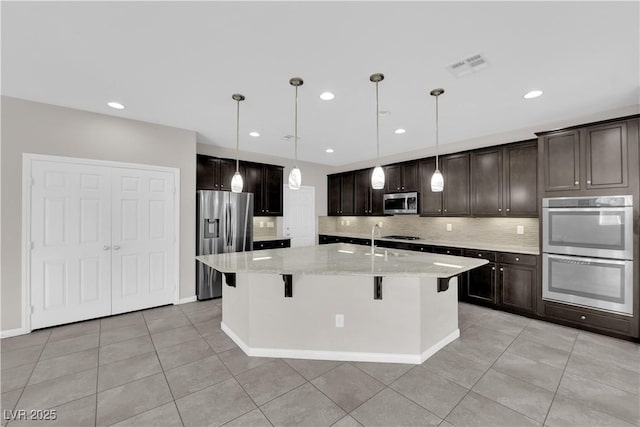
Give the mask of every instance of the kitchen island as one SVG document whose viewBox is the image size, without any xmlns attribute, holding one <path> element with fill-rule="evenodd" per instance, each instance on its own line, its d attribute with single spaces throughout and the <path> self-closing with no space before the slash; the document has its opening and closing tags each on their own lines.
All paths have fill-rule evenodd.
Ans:
<svg viewBox="0 0 640 427">
<path fill-rule="evenodd" d="M 200 256 L 195 259 L 224 273 L 222 329 L 249 356 L 405 363 L 419 364 L 459 336 L 457 302 L 457 275 L 487 263 L 487 260 L 377 248 L 373 257 L 370 247 L 348 244 L 330 244 L 326 245 Z"/>
</svg>

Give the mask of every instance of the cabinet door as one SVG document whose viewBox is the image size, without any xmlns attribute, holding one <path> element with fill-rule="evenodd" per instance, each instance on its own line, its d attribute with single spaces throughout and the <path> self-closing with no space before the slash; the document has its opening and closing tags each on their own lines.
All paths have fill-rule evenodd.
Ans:
<svg viewBox="0 0 640 427">
<path fill-rule="evenodd" d="M 627 129 L 626 122 L 620 122 L 601 126 L 591 127 L 585 130 L 586 189 L 628 187 Z"/>
<path fill-rule="evenodd" d="M 537 279 L 536 274 L 536 268 L 534 267 L 519 265 L 501 264 L 500 271 L 500 284 L 501 296 L 500 301 L 501 305 L 510 308 L 533 313 L 535 312 L 536 288 Z"/>
<path fill-rule="evenodd" d="M 542 137 L 543 151 L 543 169 L 545 191 L 577 190 L 580 189 L 579 175 L 580 155 L 580 151 L 579 130 L 571 131 L 548 135 Z"/>
<path fill-rule="evenodd" d="M 504 208 L 503 212 L 508 216 L 527 216 L 538 217 L 537 184 L 537 142 L 534 141 L 530 143 L 518 144 L 505 147 L 503 154 L 504 172 L 504 185 L 503 189 L 504 199 Z"/>
<path fill-rule="evenodd" d="M 354 215 L 354 173 L 342 173 L 341 202 L 341 215 Z"/>
<path fill-rule="evenodd" d="M 266 214 L 270 216 L 283 216 L 283 168 L 276 166 L 264 166 L 263 170 L 264 178 L 264 185 L 263 206 Z"/>
<path fill-rule="evenodd" d="M 231 189 L 231 181 L 235 172 L 236 168 L 236 164 L 235 160 L 227 159 L 219 159 L 219 190 L 230 191 Z M 243 187 L 243 191 L 245 190 Z"/>
<path fill-rule="evenodd" d="M 435 158 L 429 158 L 427 159 L 420 160 L 418 164 L 420 181 L 419 190 L 420 215 L 429 216 L 442 216 L 442 192 L 431 192 L 431 178 L 435 170 Z"/>
<path fill-rule="evenodd" d="M 363 170 L 354 173 L 354 215 L 367 215 L 371 213 L 371 187 L 370 180 L 371 170 Z"/>
<path fill-rule="evenodd" d="M 503 216 L 502 195 L 503 172 L 502 163 L 502 148 L 472 152 L 470 158 L 471 166 L 471 211 L 474 216 Z"/>
<path fill-rule="evenodd" d="M 217 159 L 209 156 L 199 154 L 197 157 L 197 164 L 196 187 L 197 189 L 208 190 L 218 190 L 217 174 L 218 172 Z"/>
<path fill-rule="evenodd" d="M 339 215 L 341 208 L 341 175 L 328 175 L 328 182 L 327 186 L 328 192 L 328 215 Z"/>
<path fill-rule="evenodd" d="M 470 214 L 469 193 L 469 154 L 465 153 L 442 157 L 443 162 L 442 169 L 444 177 L 443 206 L 443 212 L 445 216 L 467 216 Z"/>
<path fill-rule="evenodd" d="M 393 165 L 387 166 L 384 168 L 386 185 L 387 192 L 400 192 L 402 187 L 401 164 L 395 164 Z"/>
<path fill-rule="evenodd" d="M 385 191 L 384 189 L 371 189 L 370 196 L 370 201 L 371 199 L 370 206 L 371 206 L 370 210 L 370 214 L 375 215 L 384 215 L 384 203 L 383 198 Z M 370 186 L 370 179 L 369 184 Z"/>
<path fill-rule="evenodd" d="M 410 161 L 402 164 L 402 176 L 401 191 L 409 192 L 412 191 L 418 191 L 419 186 L 418 171 L 418 161 Z"/>
<path fill-rule="evenodd" d="M 489 263 L 469 271 L 466 282 L 466 288 L 465 299 L 469 301 L 494 304 L 496 301 L 496 264 L 491 262 Z"/>
<path fill-rule="evenodd" d="M 254 193 L 254 216 L 265 216 L 265 208 L 263 204 L 263 169 L 262 165 L 250 163 L 243 163 L 244 175 L 243 174 L 244 184 L 244 191 L 250 193 Z"/>
</svg>

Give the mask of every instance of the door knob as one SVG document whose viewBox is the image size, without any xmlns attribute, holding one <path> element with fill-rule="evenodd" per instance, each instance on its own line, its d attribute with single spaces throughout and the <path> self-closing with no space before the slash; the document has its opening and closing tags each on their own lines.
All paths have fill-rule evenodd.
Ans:
<svg viewBox="0 0 640 427">
<path fill-rule="evenodd" d="M 111 246 L 105 245 L 103 246 L 103 250 L 104 250 L 106 251 L 111 249 Z"/>
<path fill-rule="evenodd" d="M 120 246 L 118 245 L 114 245 L 113 248 L 115 250 L 119 250 L 120 248 Z"/>
</svg>

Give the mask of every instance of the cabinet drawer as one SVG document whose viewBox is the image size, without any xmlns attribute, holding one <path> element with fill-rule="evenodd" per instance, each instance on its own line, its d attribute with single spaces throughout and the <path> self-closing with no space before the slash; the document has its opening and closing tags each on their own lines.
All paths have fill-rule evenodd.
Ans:
<svg viewBox="0 0 640 427">
<path fill-rule="evenodd" d="M 464 249 L 460 248 L 453 248 L 449 247 L 435 246 L 433 250 L 434 253 L 444 254 L 458 256 L 463 256 L 464 252 Z"/>
<path fill-rule="evenodd" d="M 340 237 L 328 235 L 319 235 L 319 244 L 326 244 L 337 243 L 341 242 Z"/>
<path fill-rule="evenodd" d="M 499 253 L 499 262 L 502 263 L 521 265 L 536 266 L 537 264 L 537 260 L 538 256 L 534 255 L 521 254 L 507 253 Z"/>
<path fill-rule="evenodd" d="M 259 250 L 270 249 L 274 248 L 274 241 L 259 241 L 253 243 L 253 250 Z"/>
<path fill-rule="evenodd" d="M 486 259 L 492 262 L 496 262 L 497 256 L 496 252 L 478 250 L 466 249 L 465 252 L 465 256 L 468 257 L 476 258 L 481 259 Z"/>
<path fill-rule="evenodd" d="M 289 248 L 290 246 L 290 240 L 288 239 L 281 239 L 283 240 L 279 240 L 273 241 L 274 246 L 272 247 L 277 248 Z"/>
<path fill-rule="evenodd" d="M 620 317 L 613 315 L 602 314 L 596 313 L 592 310 L 582 309 L 578 307 L 568 306 L 546 302 L 545 305 L 545 314 L 549 317 L 570 322 L 574 324 L 589 326 L 596 328 L 627 334 L 631 333 L 631 318 Z"/>
</svg>

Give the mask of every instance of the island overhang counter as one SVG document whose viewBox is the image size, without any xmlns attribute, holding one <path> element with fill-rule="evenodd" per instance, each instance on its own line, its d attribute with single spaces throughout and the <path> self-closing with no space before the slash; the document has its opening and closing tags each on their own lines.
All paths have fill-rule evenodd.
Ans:
<svg viewBox="0 0 640 427">
<path fill-rule="evenodd" d="M 459 336 L 458 321 L 458 295 L 457 276 L 476 267 L 486 264 L 486 260 L 401 250 L 377 248 L 373 257 L 369 246 L 338 244 L 197 256 L 197 260 L 225 274 L 222 301 L 222 330 L 249 356 L 401 363 L 419 364 Z"/>
</svg>

